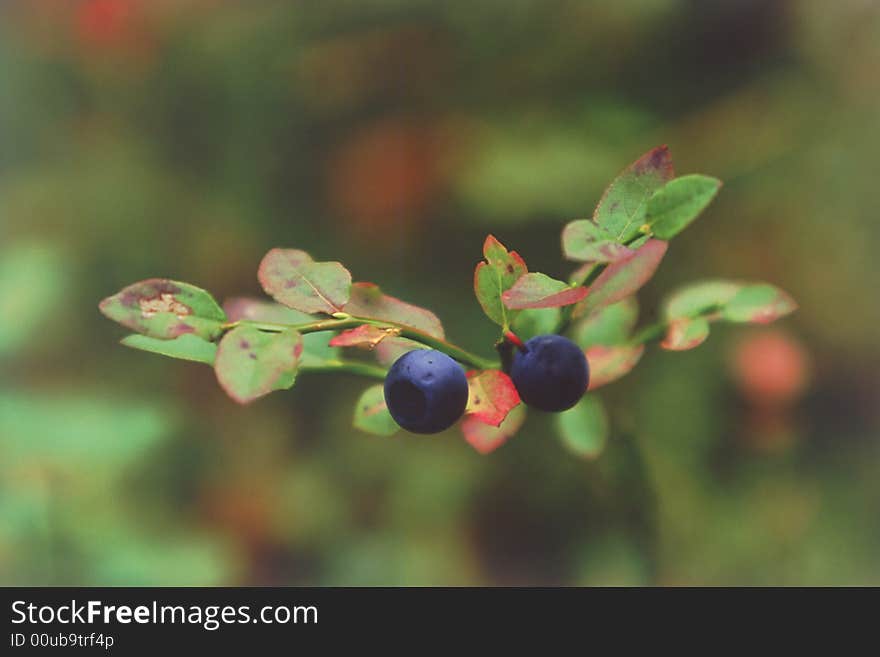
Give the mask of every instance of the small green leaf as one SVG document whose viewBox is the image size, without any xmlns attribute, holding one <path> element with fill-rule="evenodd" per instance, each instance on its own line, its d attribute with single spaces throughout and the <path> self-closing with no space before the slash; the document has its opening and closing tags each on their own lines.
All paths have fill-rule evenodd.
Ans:
<svg viewBox="0 0 880 657">
<path fill-rule="evenodd" d="M 710 280 L 689 285 L 677 291 L 665 302 L 664 314 L 668 319 L 693 318 L 705 313 L 718 311 L 726 304 L 742 289 L 743 285 L 736 282 L 721 280 Z"/>
<path fill-rule="evenodd" d="M 121 339 L 121 345 L 174 358 L 213 365 L 217 348 L 217 345 L 192 334 L 185 334 L 170 340 L 159 339 L 139 334 L 133 334 Z"/>
<path fill-rule="evenodd" d="M 673 178 L 674 172 L 667 146 L 660 146 L 651 150 L 626 168 L 609 186 L 604 193 L 593 215 L 594 222 L 605 229 L 619 242 L 623 243 L 638 235 L 644 221 L 648 199 L 665 183 Z"/>
<path fill-rule="evenodd" d="M 184 334 L 190 333 L 209 340 L 219 336 L 227 316 L 207 291 L 189 284 L 166 279 L 150 279 L 130 285 L 115 295 L 103 300 L 99 306 L 100 311 L 109 318 L 136 332 L 160 339 L 172 339 Z"/>
<path fill-rule="evenodd" d="M 644 345 L 618 345 L 614 346 L 596 345 L 586 350 L 585 354 L 589 365 L 590 377 L 588 389 L 591 391 L 608 384 L 622 377 L 633 369 L 640 359 L 644 351 Z"/>
<path fill-rule="evenodd" d="M 552 278 L 542 273 L 531 273 L 521 276 L 511 288 L 502 294 L 502 300 L 508 309 L 524 309 L 551 308 L 575 304 L 586 296 L 587 290 L 581 287 L 570 287 L 567 283 Z"/>
<path fill-rule="evenodd" d="M 377 435 L 388 436 L 395 434 L 400 428 L 390 414 L 387 408 L 384 396 L 384 384 L 376 384 L 366 389 L 360 397 L 356 405 L 353 422 L 355 427 L 369 433 Z"/>
<path fill-rule="evenodd" d="M 562 245 L 564 256 L 570 260 L 592 263 L 609 263 L 614 262 L 631 253 L 630 249 L 616 241 L 614 234 L 590 220 L 584 219 L 573 221 L 566 225 L 562 233 Z"/>
<path fill-rule="evenodd" d="M 638 304 L 634 295 L 615 303 L 604 307 L 576 323 L 572 330 L 572 340 L 583 348 L 599 345 L 612 345 L 624 343 L 629 337 L 636 323 L 638 315 Z"/>
<path fill-rule="evenodd" d="M 564 445 L 575 454 L 587 459 L 594 459 L 601 453 L 607 441 L 609 425 L 601 400 L 595 395 L 585 395 L 574 407 L 564 412 L 557 414 L 555 420 Z"/>
<path fill-rule="evenodd" d="M 524 404 L 519 404 L 511 410 L 499 427 L 484 423 L 475 415 L 466 415 L 460 423 L 461 429 L 466 441 L 481 454 L 488 454 L 502 445 L 510 438 L 517 433 L 525 421 L 526 417 L 526 410 Z"/>
<path fill-rule="evenodd" d="M 303 349 L 302 335 L 292 329 L 276 333 L 264 332 L 250 326 L 240 326 L 227 333 L 220 342 L 215 361 L 215 370 L 219 383 L 231 398 L 240 403 L 248 403 L 272 391 L 290 388 L 294 384 Z"/>
<path fill-rule="evenodd" d="M 485 261 L 478 264 L 474 274 L 474 288 L 477 299 L 486 314 L 492 321 L 501 326 L 509 326 L 514 320 L 518 313 L 507 308 L 502 301 L 502 294 L 511 288 L 521 276 L 528 272 L 526 264 L 516 251 L 509 252 L 494 236 L 489 235 L 484 242 L 483 251 Z"/>
<path fill-rule="evenodd" d="M 666 240 L 670 239 L 686 228 L 709 204 L 716 195 L 722 184 L 720 180 L 699 174 L 691 174 L 674 179 L 655 192 L 648 201 L 645 222 L 657 238 Z"/>
<path fill-rule="evenodd" d="M 710 332 L 709 321 L 704 318 L 698 317 L 696 318 L 681 318 L 673 320 L 669 323 L 666 336 L 660 345 L 663 349 L 673 351 L 683 351 L 695 348 L 701 344 L 708 338 Z"/>
<path fill-rule="evenodd" d="M 386 294 L 375 283 L 359 282 L 352 285 L 350 299 L 344 307 L 344 311 L 356 317 L 391 322 L 416 329 L 437 338 L 444 338 L 444 329 L 438 317 L 431 311 L 408 303 Z"/>
<path fill-rule="evenodd" d="M 554 332 L 559 325 L 561 313 L 559 308 L 542 308 L 540 309 L 527 309 L 518 311 L 510 328 L 518 337 L 524 341 L 536 336 Z"/>
<path fill-rule="evenodd" d="M 735 296 L 727 302 L 721 313 L 723 318 L 728 321 L 766 324 L 793 312 L 797 307 L 795 301 L 786 293 L 780 289 L 770 284 L 756 284 L 746 286 L 739 290 Z"/>
<path fill-rule="evenodd" d="M 607 267 L 589 287 L 586 298 L 574 309 L 573 316 L 588 315 L 602 307 L 619 301 L 635 293 L 652 277 L 665 254 L 668 246 L 667 242 L 652 239 L 629 256 Z"/>
<path fill-rule="evenodd" d="M 351 275 L 340 262 L 315 262 L 308 253 L 297 249 L 284 249 L 274 248 L 266 254 L 259 267 L 258 278 L 265 291 L 281 304 L 305 313 L 318 313 L 331 314 L 342 311 L 349 299 L 351 284 Z"/>
<path fill-rule="evenodd" d="M 465 413 L 477 417 L 483 422 L 497 427 L 501 424 L 511 410 L 520 403 L 520 397 L 510 377 L 502 371 L 496 370 L 484 370 L 467 372 L 469 394 Z"/>
</svg>

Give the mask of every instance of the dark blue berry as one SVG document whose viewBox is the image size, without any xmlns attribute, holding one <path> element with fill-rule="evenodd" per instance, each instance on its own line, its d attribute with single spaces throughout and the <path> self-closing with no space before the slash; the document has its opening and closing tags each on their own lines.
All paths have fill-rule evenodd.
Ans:
<svg viewBox="0 0 880 657">
<path fill-rule="evenodd" d="M 468 383 L 464 372 L 457 362 L 445 354 L 435 350 L 418 349 L 406 353 L 395 361 L 385 378 L 384 393 L 387 406 L 393 418 L 403 428 L 414 433 L 437 433 L 450 427 L 463 415 L 468 399 Z"/>
<path fill-rule="evenodd" d="M 562 336 L 552 334 L 537 336 L 527 341 L 524 348 L 515 353 L 510 372 L 511 377 L 521 398 L 527 405 L 544 411 L 557 412 L 571 408 L 579 401 L 585 392 L 589 381 L 589 368 L 583 351 L 572 341 Z"/>
</svg>

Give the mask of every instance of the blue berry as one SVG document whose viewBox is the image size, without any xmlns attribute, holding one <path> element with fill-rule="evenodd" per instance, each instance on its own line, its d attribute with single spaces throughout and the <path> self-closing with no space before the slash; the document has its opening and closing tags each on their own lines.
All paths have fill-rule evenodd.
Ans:
<svg viewBox="0 0 880 657">
<path fill-rule="evenodd" d="M 589 368 L 583 351 L 572 341 L 562 336 L 552 334 L 537 336 L 527 341 L 524 348 L 515 353 L 510 373 L 513 382 L 521 398 L 528 405 L 543 411 L 557 412 L 569 409 L 579 401 L 585 392 L 589 381 Z"/>
<path fill-rule="evenodd" d="M 451 427 L 463 414 L 468 400 L 468 383 L 464 372 L 457 362 L 445 354 L 435 350 L 418 349 L 406 353 L 395 361 L 385 378 L 384 393 L 387 406 L 393 418 L 402 428 L 415 433 L 436 433 Z"/>
</svg>

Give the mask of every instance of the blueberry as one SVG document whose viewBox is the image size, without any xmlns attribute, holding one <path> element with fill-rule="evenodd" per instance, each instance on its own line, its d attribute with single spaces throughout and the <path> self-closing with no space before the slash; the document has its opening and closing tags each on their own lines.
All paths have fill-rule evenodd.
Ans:
<svg viewBox="0 0 880 657">
<path fill-rule="evenodd" d="M 393 418 L 402 428 L 415 433 L 437 433 L 450 427 L 463 415 L 468 399 L 468 383 L 464 372 L 457 362 L 445 354 L 435 350 L 418 349 L 406 353 L 395 361 L 385 378 L 384 393 L 387 406 Z"/>
<path fill-rule="evenodd" d="M 521 398 L 527 405 L 544 411 L 557 412 L 571 408 L 579 401 L 585 392 L 589 381 L 589 368 L 583 351 L 572 341 L 562 336 L 552 334 L 536 336 L 527 341 L 523 349 L 515 352 L 510 374 L 516 388 Z"/>
</svg>

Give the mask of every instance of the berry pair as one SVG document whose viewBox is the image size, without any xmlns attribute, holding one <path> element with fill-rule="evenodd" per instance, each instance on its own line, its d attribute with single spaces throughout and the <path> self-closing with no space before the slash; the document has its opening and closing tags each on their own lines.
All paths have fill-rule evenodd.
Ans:
<svg viewBox="0 0 880 657">
<path fill-rule="evenodd" d="M 468 384 L 463 370 L 452 358 L 436 350 L 414 350 L 403 355 L 393 364 L 386 378 L 384 388 L 386 404 L 393 418 L 403 428 L 416 433 L 436 433 L 444 430 L 456 422 L 464 412 L 468 398 Z M 558 412 L 570 408 L 578 402 L 586 390 L 589 379 L 588 365 L 584 354 L 573 342 L 561 336 L 550 334 L 532 338 L 515 354 L 510 371 L 511 378 L 523 402 L 542 411 Z"/>
</svg>

